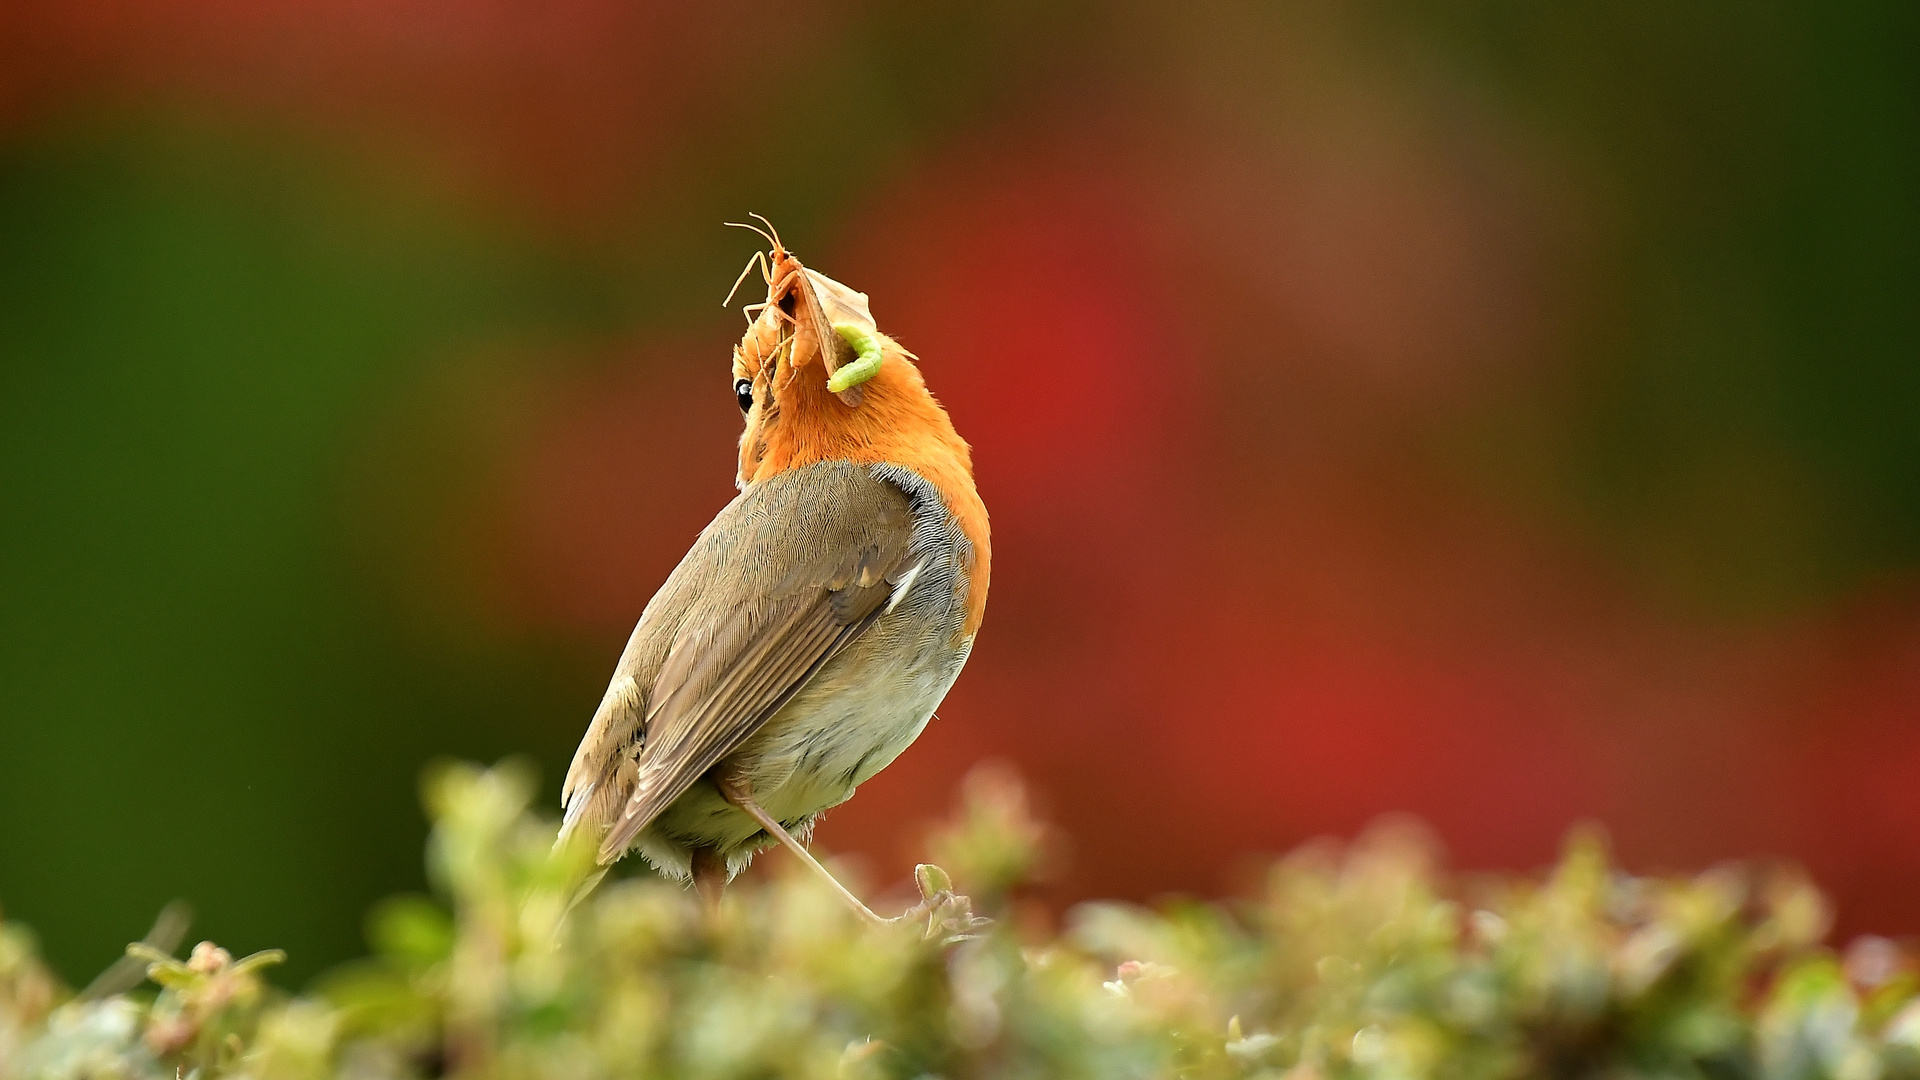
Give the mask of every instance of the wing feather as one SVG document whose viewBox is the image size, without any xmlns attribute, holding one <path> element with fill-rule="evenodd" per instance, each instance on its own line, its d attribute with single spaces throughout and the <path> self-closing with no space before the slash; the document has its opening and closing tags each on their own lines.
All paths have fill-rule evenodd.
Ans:
<svg viewBox="0 0 1920 1080">
<path fill-rule="evenodd" d="M 618 859 L 638 834 L 712 768 L 741 746 L 831 658 L 854 641 L 883 613 L 895 583 L 911 570 L 912 514 L 906 493 L 857 466 L 833 462 L 780 475 L 748 489 L 714 520 L 644 613 L 571 767 L 565 789 L 567 828 L 592 827 L 601 838 L 601 861 Z"/>
</svg>

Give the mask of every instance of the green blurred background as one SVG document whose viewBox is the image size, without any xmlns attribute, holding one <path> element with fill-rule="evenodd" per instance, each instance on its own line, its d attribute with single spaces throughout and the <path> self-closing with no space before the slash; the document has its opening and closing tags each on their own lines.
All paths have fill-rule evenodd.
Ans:
<svg viewBox="0 0 1920 1080">
<path fill-rule="evenodd" d="M 742 325 L 716 303 L 752 247 L 720 222 L 765 212 L 807 261 L 869 293 L 973 442 L 996 533 L 996 591 L 976 658 L 924 742 L 827 823 L 821 840 L 896 878 L 972 761 L 1008 757 L 1035 781 L 1073 852 L 1051 899 L 1228 888 L 1239 857 L 1406 809 L 1428 817 L 1469 866 L 1534 866 L 1573 819 L 1605 821 L 1630 864 L 1671 869 L 1772 852 L 1809 862 L 1854 930 L 1920 931 L 1920 433 L 1917 10 L 1912 4 L 1393 3 L 680 6 L 625 2 L 72 0 L 0 11 L 0 904 L 38 929 L 69 979 L 89 978 L 176 896 L 194 902 L 199 933 L 241 951 L 283 945 L 294 982 L 360 950 L 360 914 L 376 896 L 421 885 L 415 777 L 430 758 L 530 755 L 556 785 L 634 617 L 696 531 L 730 495 L 737 419 L 726 384 L 727 347 Z"/>
</svg>

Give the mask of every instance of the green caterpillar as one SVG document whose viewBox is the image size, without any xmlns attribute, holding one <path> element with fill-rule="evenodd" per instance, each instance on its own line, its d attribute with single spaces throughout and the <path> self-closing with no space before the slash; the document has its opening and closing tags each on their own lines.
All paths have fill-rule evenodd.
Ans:
<svg viewBox="0 0 1920 1080">
<path fill-rule="evenodd" d="M 839 393 L 869 381 L 878 373 L 883 361 L 881 344 L 874 335 L 857 324 L 846 323 L 834 325 L 835 332 L 856 351 L 857 357 L 854 361 L 840 368 L 831 375 L 827 385 L 830 392 Z"/>
</svg>

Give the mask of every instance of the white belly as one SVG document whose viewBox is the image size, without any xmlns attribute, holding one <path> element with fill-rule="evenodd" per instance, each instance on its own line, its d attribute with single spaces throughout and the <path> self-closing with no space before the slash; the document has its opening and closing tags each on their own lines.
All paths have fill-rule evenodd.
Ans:
<svg viewBox="0 0 1920 1080">
<path fill-rule="evenodd" d="M 918 737 L 958 675 L 967 651 L 941 648 L 910 655 L 887 649 L 877 656 L 847 655 L 847 665 L 829 665 L 750 742 L 741 757 L 754 763 L 749 776 L 764 808 L 782 822 L 801 820 L 849 799 L 859 785 L 889 764 Z"/>
<path fill-rule="evenodd" d="M 889 764 L 917 738 L 956 679 L 972 644 L 970 638 L 958 648 L 882 633 L 871 635 L 828 664 L 728 761 L 741 768 L 758 803 L 793 832 L 805 836 L 819 813 L 850 798 L 857 786 Z M 639 837 L 638 848 L 653 864 L 673 876 L 683 876 L 687 846 L 709 846 L 727 852 L 735 873 L 768 838 L 747 847 L 760 828 L 750 817 L 724 801 L 710 781 L 700 780 Z"/>
</svg>

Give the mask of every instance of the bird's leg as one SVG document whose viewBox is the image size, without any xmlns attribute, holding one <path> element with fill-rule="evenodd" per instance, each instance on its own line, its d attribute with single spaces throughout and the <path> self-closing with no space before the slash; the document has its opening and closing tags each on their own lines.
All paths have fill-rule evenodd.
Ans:
<svg viewBox="0 0 1920 1080">
<path fill-rule="evenodd" d="M 746 783 L 738 778 L 716 778 L 719 789 L 727 801 L 750 816 L 770 835 L 786 847 L 805 864 L 822 877 L 837 894 L 864 920 L 875 925 L 883 925 L 889 922 L 874 913 L 812 856 L 808 850 L 754 800 Z"/>
<path fill-rule="evenodd" d="M 727 882 L 727 860 L 717 849 L 705 847 L 693 848 L 691 859 L 691 873 L 693 884 L 709 916 L 717 913 Z"/>
</svg>

